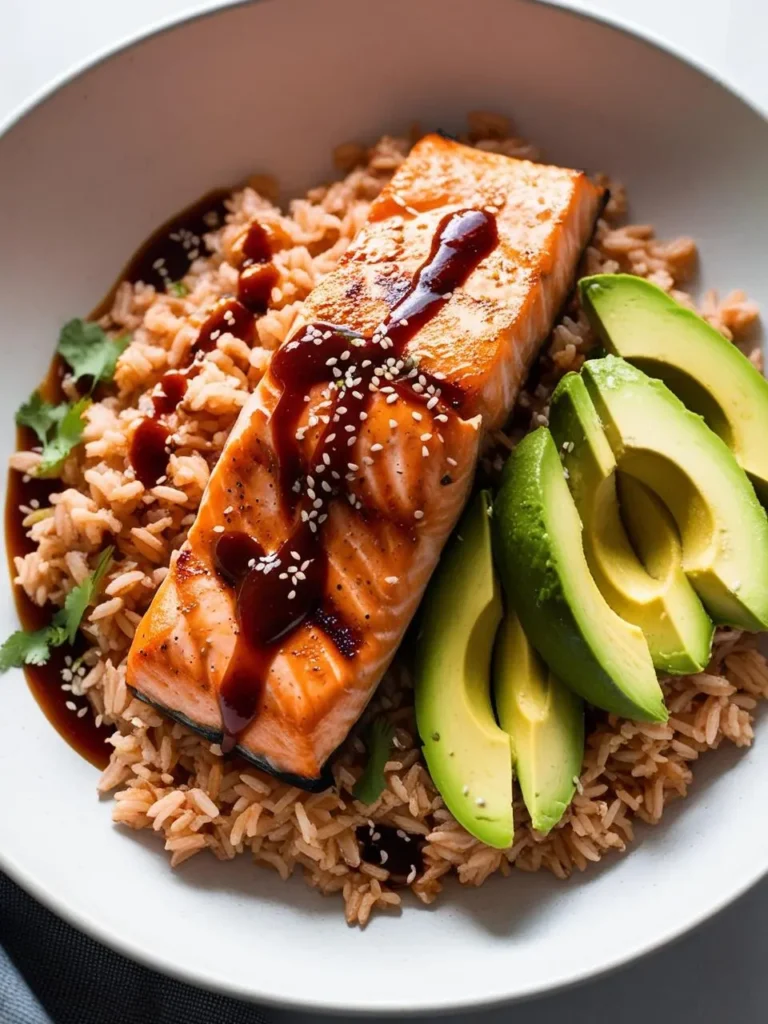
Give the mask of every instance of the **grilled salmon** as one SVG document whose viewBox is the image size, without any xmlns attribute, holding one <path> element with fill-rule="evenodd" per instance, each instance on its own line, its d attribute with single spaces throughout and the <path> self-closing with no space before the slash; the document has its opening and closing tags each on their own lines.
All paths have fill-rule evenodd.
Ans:
<svg viewBox="0 0 768 1024">
<path fill-rule="evenodd" d="M 583 173 L 482 152 L 434 135 L 420 141 L 370 209 L 369 219 L 336 268 L 307 297 L 304 320 L 280 349 L 241 413 L 210 479 L 195 522 L 137 631 L 129 656 L 128 682 L 138 695 L 267 769 L 310 789 L 327 785 L 324 766 L 364 709 L 396 650 L 470 491 L 483 433 L 504 423 L 527 371 L 573 284 L 578 261 L 602 206 L 604 195 Z"/>
</svg>

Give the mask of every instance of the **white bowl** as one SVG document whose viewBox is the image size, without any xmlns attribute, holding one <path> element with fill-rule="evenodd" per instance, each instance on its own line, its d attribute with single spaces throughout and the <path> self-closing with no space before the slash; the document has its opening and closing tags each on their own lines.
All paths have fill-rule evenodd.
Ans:
<svg viewBox="0 0 768 1024">
<path fill-rule="evenodd" d="M 636 218 L 656 222 L 664 234 L 692 233 L 702 244 L 703 284 L 744 288 L 766 306 L 768 283 L 762 256 L 768 231 L 768 126 L 747 104 L 681 60 L 617 29 L 552 7 L 513 0 L 390 0 L 384 5 L 348 0 L 285 0 L 231 8 L 175 27 L 122 50 L 60 87 L 11 127 L 0 141 L 0 238 L 5 256 L 0 283 L 3 363 L 0 392 L 6 413 L 0 455 L 4 461 L 14 444 L 10 413 L 44 375 L 60 323 L 93 307 L 130 253 L 159 223 L 210 188 L 261 170 L 277 173 L 288 196 L 331 174 L 329 148 L 338 141 L 405 129 L 412 120 L 449 130 L 461 125 L 467 110 L 482 108 L 504 111 L 557 162 L 609 171 L 629 184 Z M 517 998 L 575 982 L 650 950 L 712 914 L 768 870 L 768 817 L 756 812 L 768 775 L 768 743 L 762 733 L 748 752 L 723 749 L 702 759 L 690 797 L 671 808 L 660 827 L 643 831 L 631 850 L 564 884 L 547 875 L 495 878 L 478 891 L 451 886 L 433 910 L 409 904 L 401 917 L 378 916 L 364 933 L 346 928 L 338 900 L 324 900 L 297 879 L 287 884 L 245 862 L 224 865 L 203 856 L 172 873 L 155 836 L 136 835 L 110 825 L 110 808 L 95 798 L 96 771 L 69 749 L 44 719 L 18 671 L 0 680 L 0 866 L 72 923 L 132 957 L 193 982 L 243 997 L 338 1011 L 448 1009 Z M 9 587 L 0 596 L 0 633 L 17 624 Z"/>
</svg>

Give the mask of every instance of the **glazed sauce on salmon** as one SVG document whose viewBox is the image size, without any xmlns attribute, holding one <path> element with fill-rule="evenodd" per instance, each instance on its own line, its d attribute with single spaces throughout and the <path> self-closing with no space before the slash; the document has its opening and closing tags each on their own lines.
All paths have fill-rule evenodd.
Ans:
<svg viewBox="0 0 768 1024">
<path fill-rule="evenodd" d="M 144 281 L 162 291 L 186 274 L 192 261 L 205 251 L 202 235 L 223 225 L 230 189 L 210 192 L 155 231 L 129 261 L 108 293 L 90 315 L 92 321 L 110 311 L 118 287 L 124 281 Z M 90 711 L 79 718 L 78 712 L 88 706 L 84 698 L 73 697 L 70 691 L 62 689 L 75 661 L 86 646 L 79 638 L 74 647 L 53 648 L 48 664 L 40 666 L 26 665 L 24 671 L 30 689 L 45 715 L 58 732 L 80 755 L 100 769 L 107 766 L 110 749 L 105 742 L 114 730 L 111 726 L 97 726 Z M 8 470 L 5 515 L 6 549 L 12 578 L 16 575 L 13 559 L 31 552 L 35 547 L 27 536 L 20 506 L 33 509 L 50 507 L 50 495 L 62 489 L 61 480 L 27 477 L 15 471 Z M 167 373 L 152 396 L 155 415 L 158 419 L 174 410 L 186 391 L 188 373 Z M 14 587 L 14 597 L 21 628 L 32 631 L 47 626 L 56 610 L 50 605 L 39 607 L 30 600 L 21 588 Z M 254 316 L 234 300 L 216 308 L 222 319 L 220 326 L 248 340 Z M 57 355 L 40 390 L 43 396 L 53 404 L 64 400 L 61 384 L 65 366 Z M 39 443 L 33 432 L 27 428 L 17 428 L 16 450 L 28 450 Z M 208 337 L 201 331 L 197 346 L 205 351 L 216 343 L 209 338 L 217 327 L 212 314 L 206 321 Z M 166 454 L 162 470 L 158 469 L 162 457 L 154 454 L 155 467 L 141 468 L 145 479 L 165 473 Z M 233 311 L 234 327 L 222 318 L 228 309 Z M 141 427 L 147 432 L 155 427 L 156 421 L 148 418 L 151 427 Z M 75 704 L 74 712 L 67 704 Z"/>
<path fill-rule="evenodd" d="M 307 619 L 325 631 L 343 656 L 353 658 L 363 638 L 341 618 L 338 611 L 325 597 L 328 563 L 322 535 L 330 501 L 348 498 L 363 516 L 367 513 L 345 486 L 360 468 L 349 459 L 374 391 L 386 394 L 388 403 L 401 394 L 432 409 L 439 405 L 443 416 L 455 415 L 461 404 L 461 391 L 421 372 L 404 354 L 408 342 L 433 317 L 495 247 L 498 240 L 495 216 L 485 210 L 469 209 L 448 213 L 438 224 L 427 259 L 417 271 L 408 289 L 370 338 L 339 325 L 310 323 L 274 354 L 270 371 L 283 390 L 271 418 L 271 434 L 279 466 L 280 500 L 296 525 L 277 551 L 267 553 L 244 533 L 222 530 L 214 539 L 214 561 L 222 578 L 236 590 L 238 629 L 235 649 L 219 692 L 225 750 L 231 749 L 257 713 L 269 667 L 279 646 Z M 326 409 L 323 427 L 308 466 L 302 456 L 303 429 L 298 424 L 312 388 L 325 385 Z"/>
</svg>

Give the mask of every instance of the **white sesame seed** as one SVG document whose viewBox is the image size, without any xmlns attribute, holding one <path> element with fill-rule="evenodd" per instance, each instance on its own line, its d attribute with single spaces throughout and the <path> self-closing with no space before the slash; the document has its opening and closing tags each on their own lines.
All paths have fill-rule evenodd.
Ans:
<svg viewBox="0 0 768 1024">
<path fill-rule="evenodd" d="M 364 465 L 369 466 L 373 465 L 374 461 L 373 459 L 366 455 L 367 456 L 363 456 L 362 461 Z"/>
<path fill-rule="evenodd" d="M 218 525 L 213 527 L 213 532 L 218 533 L 223 533 L 225 530 L 224 526 L 220 525 Z"/>
<path fill-rule="evenodd" d="M 74 711 L 78 710 L 76 705 L 73 701 L 69 700 L 65 702 L 65 707 L 69 710 Z"/>
<path fill-rule="evenodd" d="M 398 395 L 395 393 L 388 395 L 386 399 L 387 404 L 392 404 L 397 401 Z"/>
<path fill-rule="evenodd" d="M 437 396 L 434 396 L 428 400 L 427 405 L 427 409 L 431 410 L 437 404 L 439 400 Z"/>
<path fill-rule="evenodd" d="M 288 595 L 288 599 L 291 600 L 295 598 L 296 596 L 296 590 L 294 589 L 290 591 Z"/>
<path fill-rule="evenodd" d="M 77 717 L 79 718 L 83 718 L 87 713 L 88 709 L 87 705 L 86 707 L 82 707 L 77 713 Z"/>
<path fill-rule="evenodd" d="M 428 457 L 430 453 L 428 448 L 426 445 L 422 445 L 422 449 L 421 449 L 423 458 L 427 458 Z"/>
<path fill-rule="evenodd" d="M 383 450 L 383 446 L 379 443 L 376 443 L 371 446 L 370 451 L 375 452 L 377 452 Z"/>
<path fill-rule="evenodd" d="M 456 460 L 450 457 L 449 456 L 446 460 L 449 465 L 455 468 L 458 464 Z"/>
<path fill-rule="evenodd" d="M 385 578 L 385 583 L 392 585 L 399 583 L 399 577 L 395 576 L 389 576 Z"/>
<path fill-rule="evenodd" d="M 422 519 L 424 516 L 424 512 L 421 510 L 416 510 L 414 513 L 414 518 L 418 520 Z"/>
<path fill-rule="evenodd" d="M 421 434 L 420 439 L 422 441 L 427 441 L 431 439 L 433 435 L 429 432 L 428 432 Z"/>
<path fill-rule="evenodd" d="M 486 803 L 485 799 L 482 797 L 477 797 L 475 800 L 476 805 L 479 807 L 484 807 Z"/>
<path fill-rule="evenodd" d="M 390 418 L 389 423 L 389 427 L 392 429 L 396 429 L 398 424 L 396 420 Z"/>
</svg>

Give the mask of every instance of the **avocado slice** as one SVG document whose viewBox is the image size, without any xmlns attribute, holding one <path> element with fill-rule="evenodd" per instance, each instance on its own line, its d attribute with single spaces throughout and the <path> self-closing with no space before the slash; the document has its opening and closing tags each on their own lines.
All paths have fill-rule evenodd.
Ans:
<svg viewBox="0 0 768 1024">
<path fill-rule="evenodd" d="M 565 479 L 563 467 L 550 431 L 542 426 L 521 441 L 506 464 L 494 509 L 496 551 L 503 583 L 528 638 L 556 676 L 590 703 L 626 718 L 665 722 L 667 713 L 643 631 L 619 617 L 606 602 L 593 579 L 584 554 L 581 522 Z"/>
<path fill-rule="evenodd" d="M 553 675 L 530 644 L 514 611 L 508 610 L 499 629 L 495 648 L 493 681 L 496 710 L 501 726 L 511 737 L 514 767 L 534 829 L 546 834 L 559 822 L 573 798 L 584 755 L 584 718 L 582 701 Z"/>
<path fill-rule="evenodd" d="M 762 501 L 768 503 L 768 445 L 764 442 L 768 428 L 768 382 L 743 353 L 696 313 L 683 307 L 656 285 L 633 275 L 595 275 L 582 279 L 579 285 L 583 306 L 593 326 L 609 351 L 626 359 L 649 375 L 660 379 L 692 410 L 703 416 L 709 426 L 727 445 L 750 478 Z"/>
<path fill-rule="evenodd" d="M 632 547 L 620 515 L 616 491 L 616 460 L 582 378 L 573 372 L 562 379 L 554 392 L 550 412 L 550 428 L 561 455 L 568 481 L 583 527 L 583 542 L 588 565 L 603 596 L 617 614 L 642 629 L 656 669 L 663 673 L 686 674 L 700 672 L 709 661 L 714 627 L 681 567 L 681 545 L 673 520 L 657 508 L 643 535 L 656 571 L 651 573 Z M 643 505 L 646 514 L 653 499 L 648 498 Z"/>
<path fill-rule="evenodd" d="M 487 845 L 502 849 L 510 847 L 514 835 L 512 797 L 512 756 L 509 736 L 496 724 L 490 698 L 490 668 L 494 637 L 502 615 L 500 591 L 493 567 L 491 545 L 491 495 L 483 490 L 472 500 L 442 556 L 423 603 L 423 619 L 416 646 L 415 685 L 416 720 L 429 772 L 448 809 L 467 831 Z"/>
<path fill-rule="evenodd" d="M 768 521 L 749 481 L 725 443 L 707 427 L 703 419 L 688 410 L 661 381 L 649 377 L 622 359 L 611 356 L 586 362 L 581 373 L 621 470 L 649 486 L 661 499 L 674 517 L 682 540 L 682 567 L 714 621 L 753 631 L 768 628 Z"/>
</svg>

